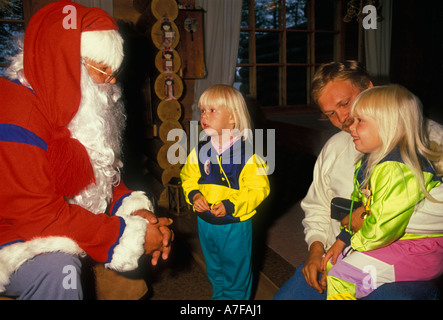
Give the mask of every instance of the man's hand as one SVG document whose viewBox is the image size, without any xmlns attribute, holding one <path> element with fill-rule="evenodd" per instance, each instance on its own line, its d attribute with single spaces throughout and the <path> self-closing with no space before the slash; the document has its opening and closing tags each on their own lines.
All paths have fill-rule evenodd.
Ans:
<svg viewBox="0 0 443 320">
<path fill-rule="evenodd" d="M 147 210 L 143 209 L 134 212 L 133 215 L 137 215 L 142 217 L 148 220 L 147 231 L 145 237 L 145 245 L 144 243 L 145 254 L 152 256 L 151 263 L 155 266 L 158 262 L 158 260 L 161 256 L 163 260 L 167 259 L 171 250 L 171 243 L 174 239 L 174 235 L 172 230 L 168 226 L 172 224 L 173 220 L 171 219 L 162 217 L 158 218 L 151 212 Z"/>
<path fill-rule="evenodd" d="M 320 278 L 324 281 L 318 281 L 318 273 L 322 271 L 321 268 L 322 257 L 324 253 L 324 245 L 320 242 L 317 241 L 311 244 L 309 256 L 305 264 L 302 269 L 302 274 L 303 274 L 308 285 L 309 285 L 315 289 L 321 294 L 326 288 L 326 282 L 324 277 Z"/>
</svg>

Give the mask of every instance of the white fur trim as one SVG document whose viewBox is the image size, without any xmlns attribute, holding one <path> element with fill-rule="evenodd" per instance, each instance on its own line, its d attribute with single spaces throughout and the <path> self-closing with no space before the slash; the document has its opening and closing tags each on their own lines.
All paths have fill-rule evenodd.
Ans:
<svg viewBox="0 0 443 320">
<path fill-rule="evenodd" d="M 25 262 L 33 258 L 37 255 L 42 253 L 57 252 L 63 252 L 75 255 L 85 255 L 84 251 L 71 239 L 64 237 L 55 237 L 37 238 L 29 241 L 16 243 L 6 246 L 0 250 L 0 292 L 5 291 L 5 286 L 9 284 L 11 275 Z"/>
<path fill-rule="evenodd" d="M 125 217 L 126 227 L 123 234 L 120 239 L 119 244 L 115 247 L 111 262 L 105 264 L 105 267 L 111 269 L 118 271 L 130 271 L 136 269 L 138 266 L 138 260 L 144 253 L 144 244 L 148 221 L 140 216 Z"/>
<path fill-rule="evenodd" d="M 126 227 L 120 239 L 119 244 L 115 247 L 112 261 L 104 266 L 119 271 L 127 271 L 134 270 L 138 265 L 138 260 L 144 253 L 144 244 L 148 221 L 142 217 L 130 215 L 135 211 L 141 209 L 146 209 L 153 212 L 154 208 L 152 203 L 143 191 L 136 191 L 123 200 L 122 204 L 115 214 L 125 219 Z M 5 291 L 5 286 L 9 284 L 10 277 L 23 263 L 41 253 L 58 252 L 64 252 L 70 254 L 86 255 L 85 253 L 71 238 L 51 236 L 53 237 L 37 238 L 29 241 L 16 243 L 6 246 L 0 250 L 0 292 Z"/>
<path fill-rule="evenodd" d="M 123 39 L 117 30 L 106 30 L 104 31 L 90 31 L 82 32 L 81 37 L 81 53 L 82 57 L 86 57 L 98 63 L 103 63 L 111 67 L 114 72 L 120 67 L 124 56 L 123 49 Z"/>
<path fill-rule="evenodd" d="M 140 216 L 131 216 L 132 213 L 140 209 L 145 209 L 153 212 L 154 208 L 152 203 L 143 191 L 136 191 L 124 199 L 121 206 L 117 210 L 116 215 L 121 217 L 125 220 L 126 226 L 123 234 L 120 239 L 119 244 L 115 247 L 111 262 L 106 264 L 105 267 L 118 271 L 129 271 L 138 267 L 138 260 L 144 253 L 144 244 L 148 221 Z"/>
<path fill-rule="evenodd" d="M 154 212 L 154 207 L 152 203 L 143 191 L 136 191 L 131 193 L 131 195 L 127 197 L 123 200 L 121 205 L 118 209 L 116 213 L 117 216 L 126 217 L 130 216 L 134 212 L 141 209 L 145 209 L 149 211 Z"/>
</svg>

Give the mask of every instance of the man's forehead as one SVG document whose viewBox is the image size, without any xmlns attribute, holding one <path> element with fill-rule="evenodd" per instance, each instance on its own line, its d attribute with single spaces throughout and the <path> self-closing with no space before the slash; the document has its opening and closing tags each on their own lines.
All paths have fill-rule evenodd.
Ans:
<svg viewBox="0 0 443 320">
<path fill-rule="evenodd" d="M 353 86 L 351 82 L 347 80 L 339 80 L 335 81 L 330 81 L 323 89 L 318 100 L 319 104 L 322 109 L 328 109 L 326 108 L 336 107 L 348 102 L 353 96 L 358 94 L 359 90 L 354 86 Z"/>
</svg>

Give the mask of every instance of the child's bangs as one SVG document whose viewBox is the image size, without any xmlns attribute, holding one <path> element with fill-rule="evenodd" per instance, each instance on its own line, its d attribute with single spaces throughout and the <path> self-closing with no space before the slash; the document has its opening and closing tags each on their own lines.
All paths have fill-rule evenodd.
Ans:
<svg viewBox="0 0 443 320">
<path fill-rule="evenodd" d="M 387 109 L 390 110 L 388 106 L 392 105 L 393 99 L 380 87 L 372 88 L 365 91 L 360 94 L 355 101 L 352 108 L 351 113 L 352 116 L 357 117 L 365 115 L 377 119 L 383 118 L 383 114 Z"/>
<path fill-rule="evenodd" d="M 368 92 L 364 92 L 358 96 L 354 103 L 352 107 L 351 114 L 354 117 L 360 117 L 364 115 L 372 116 L 374 113 L 374 102 L 371 98 L 369 93 Z"/>
<path fill-rule="evenodd" d="M 229 100 L 229 96 L 227 92 L 221 88 L 215 87 L 213 87 L 204 92 L 201 96 L 199 102 L 199 106 L 216 107 L 223 107 L 227 108 L 228 106 Z"/>
</svg>

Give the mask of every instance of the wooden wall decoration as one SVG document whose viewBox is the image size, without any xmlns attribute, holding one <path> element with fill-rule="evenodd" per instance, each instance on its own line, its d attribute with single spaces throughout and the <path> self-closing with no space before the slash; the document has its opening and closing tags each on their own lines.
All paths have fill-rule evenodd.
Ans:
<svg viewBox="0 0 443 320">
<path fill-rule="evenodd" d="M 179 31 L 177 25 L 172 21 L 168 18 L 163 18 L 156 22 L 153 26 L 151 32 L 152 39 L 154 44 L 158 49 L 169 48 L 175 48 L 179 41 Z"/>
<path fill-rule="evenodd" d="M 154 142 L 157 165 L 157 172 L 160 173 L 158 178 L 164 187 L 158 202 L 160 206 L 165 206 L 168 202 L 168 197 L 166 185 L 172 178 L 179 177 L 181 168 L 180 162 L 176 164 L 171 164 L 167 157 L 169 148 L 176 142 L 167 140 L 168 134 L 172 129 L 177 129 L 184 130 L 179 120 L 182 115 L 182 107 L 179 100 L 183 93 L 183 82 L 179 74 L 181 70 L 182 59 L 176 48 L 180 40 L 180 32 L 175 22 L 178 15 L 178 7 L 175 0 L 152 0 L 151 5 L 151 11 L 153 15 L 157 20 L 153 24 L 151 30 L 151 37 L 154 45 L 159 50 L 155 57 L 155 64 L 158 74 L 154 83 L 154 90 L 157 97 L 160 101 L 157 106 L 157 116 L 160 121 L 157 134 L 156 141 Z M 181 151 L 176 153 L 184 154 L 184 150 Z"/>
<path fill-rule="evenodd" d="M 182 109 L 180 103 L 176 100 L 167 100 L 169 101 L 163 100 L 165 101 L 161 101 L 159 105 L 157 110 L 157 114 L 159 118 L 161 121 L 165 121 L 169 119 L 175 120 L 179 120 L 181 117 L 182 113 Z"/>
<path fill-rule="evenodd" d="M 204 45 L 203 10 L 179 10 L 178 16 L 176 20 L 176 24 L 180 33 L 180 41 L 177 47 L 177 51 L 178 51 L 182 60 L 182 79 L 196 79 L 205 77 Z"/>
<path fill-rule="evenodd" d="M 178 11 L 178 7 L 176 3 L 176 1 L 166 0 L 152 0 L 151 3 L 151 10 L 156 19 L 160 20 L 164 18 L 169 18 L 173 20 L 177 19 Z"/>
<path fill-rule="evenodd" d="M 178 73 L 180 69 L 181 64 L 181 60 L 180 56 L 176 50 L 171 48 L 162 48 L 157 54 L 155 58 L 155 65 L 157 69 L 157 70 L 161 70 L 165 73 Z"/>
<path fill-rule="evenodd" d="M 162 73 L 156 78 L 154 86 L 155 92 L 156 94 L 161 100 L 170 101 L 179 99 L 182 95 L 183 91 L 183 83 L 180 77 L 176 73 L 168 74 Z M 158 107 L 163 107 L 163 105 L 161 106 Z M 175 115 L 170 115 L 173 116 Z"/>
</svg>

